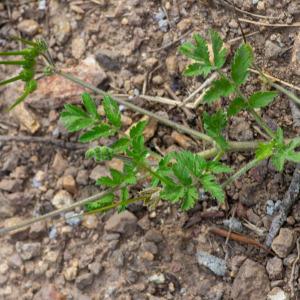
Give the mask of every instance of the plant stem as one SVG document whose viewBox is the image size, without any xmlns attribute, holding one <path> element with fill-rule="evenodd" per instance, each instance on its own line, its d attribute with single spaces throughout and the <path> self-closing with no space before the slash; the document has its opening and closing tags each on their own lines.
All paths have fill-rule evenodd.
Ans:
<svg viewBox="0 0 300 300">
<path fill-rule="evenodd" d="M 244 174 L 249 170 L 253 168 L 258 165 L 261 161 L 262 160 L 254 159 L 248 163 L 243 167 L 240 169 L 233 175 L 225 181 L 222 185 L 222 187 L 225 187 L 233 182 L 237 179 L 242 175 Z"/>
<path fill-rule="evenodd" d="M 271 82 L 270 83 L 271 85 L 279 91 L 283 93 L 296 103 L 296 104 L 300 105 L 300 99 L 296 96 L 297 95 L 289 91 L 283 87 L 275 83 Z"/>
<path fill-rule="evenodd" d="M 132 103 L 126 101 L 117 97 L 112 97 L 116 102 L 142 114 L 147 115 L 152 118 L 167 126 L 169 126 L 177 130 L 193 136 L 199 139 L 204 140 L 211 143 L 214 143 L 213 139 L 207 135 L 187 127 L 176 123 L 172 121 L 162 117 L 154 113 L 140 107 Z M 106 92 L 86 82 L 85 82 L 78 78 L 70 74 L 59 71 L 54 71 L 59 75 L 83 87 L 87 88 L 91 90 L 97 94 L 104 96 L 109 94 Z"/>
<path fill-rule="evenodd" d="M 26 64 L 26 61 L 0 61 L 0 64 L 9 65 L 22 65 Z"/>
<path fill-rule="evenodd" d="M 10 52 L 0 52 L 0 56 L 8 56 L 21 55 L 25 55 L 29 53 L 26 51 L 12 51 Z"/>
<path fill-rule="evenodd" d="M 21 76 L 19 75 L 17 76 L 16 76 L 6 80 L 0 81 L 0 86 L 3 85 L 14 82 L 15 81 L 20 80 L 21 78 Z"/>
</svg>

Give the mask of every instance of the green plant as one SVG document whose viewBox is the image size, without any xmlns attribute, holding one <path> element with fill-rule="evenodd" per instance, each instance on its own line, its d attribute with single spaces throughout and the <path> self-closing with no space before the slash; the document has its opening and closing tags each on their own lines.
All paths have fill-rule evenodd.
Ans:
<svg viewBox="0 0 300 300">
<path fill-rule="evenodd" d="M 46 75 L 57 74 L 66 78 L 103 96 L 102 104 L 106 115 L 102 116 L 98 113 L 96 103 L 88 93 L 82 94 L 82 106 L 66 104 L 61 114 L 61 119 L 66 128 L 71 132 L 82 132 L 78 140 L 85 143 L 93 141 L 103 137 L 109 137 L 114 141 L 111 145 L 91 147 L 86 153 L 87 158 L 100 162 L 112 159 L 116 157 L 123 161 L 123 167 L 122 171 L 111 169 L 109 176 L 99 178 L 96 184 L 108 188 L 108 192 L 100 200 L 85 203 L 85 209 L 87 213 L 103 212 L 116 207 L 120 211 L 124 210 L 129 204 L 138 201 L 143 201 L 148 207 L 155 207 L 160 199 L 180 204 L 181 209 L 187 210 L 193 207 L 203 191 L 208 193 L 220 203 L 225 201 L 224 187 L 255 166 L 263 160 L 270 158 L 277 171 L 283 171 L 285 161 L 300 162 L 300 152 L 295 151 L 300 144 L 300 137 L 289 140 L 284 139 L 283 130 L 279 127 L 275 133 L 266 123 L 257 111 L 272 103 L 277 95 L 277 91 L 258 91 L 248 97 L 241 91 L 248 78 L 249 68 L 253 63 L 254 56 L 250 44 L 242 44 L 235 53 L 230 66 L 230 71 L 223 70 L 227 60 L 227 51 L 217 31 L 210 31 L 211 52 L 207 40 L 196 34 L 194 37 L 195 43 L 184 43 L 178 50 L 194 62 L 183 72 L 187 76 L 207 76 L 212 72 L 217 72 L 219 77 L 214 81 L 206 92 L 204 98 L 204 105 L 209 105 L 213 107 L 214 103 L 225 97 L 230 98 L 229 105 L 212 113 L 205 112 L 202 117 L 205 133 L 198 132 L 160 117 L 153 113 L 120 99 L 115 98 L 69 74 L 64 73 L 57 69 L 45 53 L 47 49 L 46 44 L 40 41 L 34 42 L 23 41 L 30 47 L 18 52 L 1 52 L 1 56 L 16 55 L 23 55 L 24 61 L 1 61 L 1 63 L 22 65 L 23 69 L 19 76 L 3 81 L 0 85 L 12 82 L 20 79 L 25 81 L 25 92 L 15 103 L 13 107 L 25 99 L 34 90 L 26 91 L 26 87 L 31 82 L 37 83 L 34 79 L 36 60 L 38 56 L 44 56 L 48 63 Z M 154 154 L 145 146 L 143 133 L 147 123 L 143 121 L 137 123 L 130 129 L 129 136 L 122 132 L 121 115 L 118 104 L 122 104 L 139 112 L 155 118 L 166 125 L 170 126 L 204 140 L 214 145 L 208 156 L 215 155 L 211 160 L 204 158 L 207 152 L 198 154 L 187 151 L 173 152 L 163 157 L 155 156 L 157 163 L 153 165 L 153 160 L 148 159 Z M 264 131 L 268 137 L 266 141 L 238 143 L 227 140 L 223 133 L 231 117 L 243 110 L 247 111 Z M 219 161 L 227 151 L 242 150 L 256 150 L 255 158 L 239 170 L 234 171 Z M 149 179 L 149 187 L 140 192 L 137 197 L 131 198 L 129 187 L 145 177 Z M 230 173 L 234 173 L 221 184 L 218 179 Z M 24 77 L 24 70 L 30 70 L 30 76 Z M 117 190 L 119 194 L 117 202 Z"/>
</svg>

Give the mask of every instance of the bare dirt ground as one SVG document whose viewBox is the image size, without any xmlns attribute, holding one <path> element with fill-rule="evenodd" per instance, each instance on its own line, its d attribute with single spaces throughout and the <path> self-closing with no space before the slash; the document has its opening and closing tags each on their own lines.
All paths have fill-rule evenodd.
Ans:
<svg viewBox="0 0 300 300">
<path fill-rule="evenodd" d="M 267 161 L 233 183 L 227 192 L 230 209 L 220 218 L 197 218 L 200 212 L 211 212 L 218 209 L 216 202 L 209 198 L 203 199 L 193 211 L 185 214 L 164 201 L 152 213 L 141 205 L 134 205 L 121 217 L 111 212 L 105 215 L 91 216 L 65 221 L 63 217 L 38 223 L 25 230 L 1 238 L 0 257 L 0 299 L 68 300 L 107 299 L 129 300 L 180 299 L 188 300 L 247 299 L 300 299 L 300 283 L 297 244 L 300 221 L 300 203 L 295 204 L 279 235 L 274 241 L 272 254 L 248 244 L 243 244 L 207 233 L 212 225 L 220 225 L 234 215 L 238 221 L 242 234 L 263 244 L 271 222 L 290 183 L 294 169 L 294 165 L 287 165 L 283 174 L 277 173 Z M 0 1 L 0 50 L 17 49 L 20 45 L 8 37 L 14 35 L 30 38 L 42 37 L 48 42 L 52 56 L 56 64 L 107 91 L 135 96 L 133 101 L 137 104 L 201 131 L 199 118 L 205 108 L 201 106 L 187 111 L 140 98 L 140 94 L 164 97 L 180 101 L 186 98 L 203 82 L 202 78 L 192 79 L 181 76 L 187 62 L 178 52 L 177 47 L 182 41 L 189 40 L 195 32 L 207 37 L 209 28 L 217 29 L 233 50 L 241 41 L 241 34 L 232 8 L 224 1 L 171 0 L 167 1 L 114 0 L 34 1 Z M 76 143 L 77 136 L 66 132 L 59 121 L 59 113 L 67 102 L 79 103 L 82 90 L 66 81 L 54 77 L 40 79 L 40 89 L 25 104 L 8 115 L 3 109 L 8 103 L 12 103 L 18 91 L 18 85 L 0 89 L 0 153 L 0 221 L 2 225 L 15 224 L 21 220 L 43 214 L 100 191 L 94 184 L 97 178 L 106 174 L 108 166 L 121 167 L 118 159 L 103 166 L 84 159 L 84 150 L 59 147 L 53 144 L 9 141 L 5 142 L 1 137 L 19 135 L 47 137 Z M 299 0 L 239 0 L 235 3 L 239 9 L 238 16 L 247 20 L 241 22 L 246 34 L 253 34 L 248 40 L 254 48 L 257 63 L 265 72 L 296 86 L 300 87 L 300 28 L 291 26 L 300 20 Z M 162 154 L 176 149 L 203 150 L 206 145 L 151 121 L 147 146 Z M 282 126 L 289 136 L 300 135 L 299 110 L 290 104 L 286 95 L 281 97 L 261 114 L 271 127 Z M 232 119 L 227 135 L 233 140 L 244 141 L 262 137 L 250 117 L 243 113 Z M 227 265 L 224 275 L 218 265 L 214 273 L 199 261 L 204 252 L 219 258 Z M 252 159 L 252 153 L 227 154 L 226 162 L 237 169 Z M 124 130 L 143 116 L 123 109 Z M 252 74 L 246 93 L 260 89 L 262 84 L 257 75 Z M 17 71 L 13 68 L 0 65 L 0 81 Z M 277 24 L 290 25 L 278 28 Z"/>
</svg>

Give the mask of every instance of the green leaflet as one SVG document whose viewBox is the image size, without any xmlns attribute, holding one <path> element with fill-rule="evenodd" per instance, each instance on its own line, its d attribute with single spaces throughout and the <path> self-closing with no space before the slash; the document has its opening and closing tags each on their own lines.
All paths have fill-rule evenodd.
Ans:
<svg viewBox="0 0 300 300">
<path fill-rule="evenodd" d="M 223 77 L 219 79 L 212 82 L 212 84 L 208 91 L 205 94 L 203 100 L 208 103 L 211 103 L 215 101 L 220 99 L 222 97 L 228 96 L 235 91 L 235 87 L 227 78 Z"/>
<path fill-rule="evenodd" d="M 252 63 L 253 59 L 253 54 L 251 46 L 248 44 L 242 44 L 237 50 L 235 53 L 232 63 L 231 68 L 231 76 L 234 81 L 237 85 L 241 85 L 242 84 L 246 81 L 248 74 L 248 70 Z"/>
<path fill-rule="evenodd" d="M 247 108 L 248 107 L 248 103 L 245 102 L 243 98 L 239 97 L 237 97 L 231 102 L 227 110 L 227 113 L 229 117 L 237 114 L 242 110 Z"/>
<path fill-rule="evenodd" d="M 111 96 L 106 95 L 105 97 L 104 95 L 103 102 L 104 110 L 107 118 L 112 125 L 118 128 L 122 127 L 121 126 L 121 116 L 117 102 L 110 97 Z"/>
<path fill-rule="evenodd" d="M 220 184 L 216 182 L 216 180 L 214 176 L 210 174 L 204 174 L 200 179 L 200 181 L 202 185 L 204 190 L 209 193 L 220 202 L 223 203 L 225 199 L 225 194 Z"/>
<path fill-rule="evenodd" d="M 223 47 L 223 42 L 219 34 L 215 31 L 211 30 L 210 33 L 212 45 L 213 52 L 214 58 L 214 64 L 217 69 L 221 69 L 225 63 L 227 54 L 227 49 Z"/>
<path fill-rule="evenodd" d="M 111 135 L 113 133 L 109 125 L 105 124 L 101 124 L 99 125 L 94 127 L 90 130 L 80 136 L 79 141 L 84 143 L 92 141 L 98 139 L 102 137 L 107 137 Z"/>
<path fill-rule="evenodd" d="M 96 105 L 94 101 L 89 94 L 85 92 L 85 93 L 82 94 L 82 99 L 84 106 L 86 110 L 90 115 L 92 117 L 96 119 L 97 118 L 99 118 Z"/>
<path fill-rule="evenodd" d="M 249 106 L 252 108 L 262 108 L 270 104 L 278 94 L 277 92 L 273 91 L 261 91 L 254 93 L 249 99 Z"/>
<path fill-rule="evenodd" d="M 108 147 L 104 146 L 96 146 L 98 147 L 91 148 L 86 151 L 85 157 L 88 159 L 93 159 L 98 162 L 110 160 L 113 158 L 114 154 L 114 150 Z"/>
</svg>

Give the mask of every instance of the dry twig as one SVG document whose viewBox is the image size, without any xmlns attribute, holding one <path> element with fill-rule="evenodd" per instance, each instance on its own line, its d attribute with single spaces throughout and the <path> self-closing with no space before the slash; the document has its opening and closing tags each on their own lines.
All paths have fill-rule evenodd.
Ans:
<svg viewBox="0 0 300 300">
<path fill-rule="evenodd" d="M 291 298 L 293 299 L 295 294 L 294 285 L 294 279 L 296 266 L 300 259 L 300 238 L 298 238 L 297 241 L 297 257 L 293 263 L 290 277 L 289 284 L 291 292 Z"/>
</svg>

